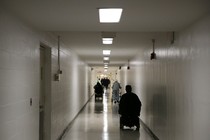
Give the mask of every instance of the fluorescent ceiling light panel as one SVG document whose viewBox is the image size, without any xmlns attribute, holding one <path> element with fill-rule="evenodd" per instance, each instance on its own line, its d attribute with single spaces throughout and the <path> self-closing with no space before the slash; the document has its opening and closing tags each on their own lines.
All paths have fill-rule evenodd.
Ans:
<svg viewBox="0 0 210 140">
<path fill-rule="evenodd" d="M 109 60 L 109 57 L 104 57 L 104 60 Z"/>
<path fill-rule="evenodd" d="M 102 38 L 103 45 L 104 44 L 112 44 L 113 42 L 113 38 Z"/>
<path fill-rule="evenodd" d="M 103 50 L 103 55 L 110 55 L 111 51 L 112 50 Z"/>
<path fill-rule="evenodd" d="M 104 62 L 105 65 L 108 65 L 108 62 Z"/>
<path fill-rule="evenodd" d="M 118 23 L 120 20 L 122 12 L 123 9 L 121 8 L 102 8 L 100 9 L 99 10 L 99 17 L 100 23 Z"/>
</svg>

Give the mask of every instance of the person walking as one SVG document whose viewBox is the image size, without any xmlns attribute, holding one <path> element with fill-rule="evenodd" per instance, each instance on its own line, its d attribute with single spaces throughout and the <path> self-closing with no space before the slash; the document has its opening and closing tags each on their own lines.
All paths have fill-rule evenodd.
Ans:
<svg viewBox="0 0 210 140">
<path fill-rule="evenodd" d="M 115 103 L 119 102 L 119 96 L 120 98 L 119 91 L 121 88 L 120 84 L 117 80 L 113 83 L 112 88 L 112 99 L 114 102 Z"/>
</svg>

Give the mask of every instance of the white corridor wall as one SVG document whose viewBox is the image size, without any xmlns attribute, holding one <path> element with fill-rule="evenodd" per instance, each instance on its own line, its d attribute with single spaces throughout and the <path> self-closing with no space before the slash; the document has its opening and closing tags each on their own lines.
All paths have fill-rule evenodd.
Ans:
<svg viewBox="0 0 210 140">
<path fill-rule="evenodd" d="M 210 38 L 210 15 L 209 15 L 183 30 L 175 33 L 175 43 L 170 45 L 171 37 L 170 33 L 164 33 L 156 37 L 156 48 L 157 60 L 150 60 L 150 54 L 152 51 L 151 47 L 143 50 L 139 50 L 139 54 L 131 62 L 131 69 L 128 71 L 125 67 L 120 71 L 121 77 L 128 77 L 123 81 L 127 81 L 126 84 L 131 84 L 143 103 L 141 115 L 141 119 L 145 122 L 158 138 L 162 140 L 209 140 L 210 136 L 209 132 L 210 128 L 209 117 L 210 119 L 210 84 Z"/>
<path fill-rule="evenodd" d="M 39 140 L 39 101 L 40 79 L 39 48 L 41 43 L 42 43 L 51 48 L 51 60 L 52 64 L 51 69 L 51 89 L 52 93 L 49 92 L 51 104 L 51 127 L 49 139 L 52 140 L 56 140 L 67 126 L 73 119 L 89 99 L 90 97 L 90 93 L 88 93 L 89 74 L 90 74 L 88 66 L 78 58 L 76 54 L 61 42 L 61 69 L 63 73 L 59 82 L 54 80 L 54 75 L 57 71 L 58 68 L 57 63 L 57 36 L 53 35 L 54 34 L 40 32 L 23 23 L 18 19 L 7 12 L 1 7 L 0 12 L 0 78 L 0 140 Z M 30 106 L 30 98 L 32 98 L 32 106 Z"/>
</svg>

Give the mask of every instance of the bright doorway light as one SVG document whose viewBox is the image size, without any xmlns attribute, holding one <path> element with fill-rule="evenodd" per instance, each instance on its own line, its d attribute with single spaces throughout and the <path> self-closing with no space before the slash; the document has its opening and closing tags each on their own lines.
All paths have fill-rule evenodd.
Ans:
<svg viewBox="0 0 210 140">
<path fill-rule="evenodd" d="M 108 69 L 108 66 L 104 66 L 104 69 Z"/>
<path fill-rule="evenodd" d="M 100 23 L 119 23 L 123 9 L 121 8 L 102 8 L 100 9 L 99 10 L 99 17 Z"/>
<path fill-rule="evenodd" d="M 104 62 L 104 65 L 108 65 L 109 63 L 108 62 Z"/>
</svg>

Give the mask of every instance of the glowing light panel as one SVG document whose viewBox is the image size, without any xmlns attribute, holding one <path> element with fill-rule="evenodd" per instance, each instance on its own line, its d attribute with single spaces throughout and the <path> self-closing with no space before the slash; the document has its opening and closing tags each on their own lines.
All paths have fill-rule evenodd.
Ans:
<svg viewBox="0 0 210 140">
<path fill-rule="evenodd" d="M 121 8 L 103 8 L 99 9 L 99 17 L 100 23 L 119 23 L 122 13 L 123 9 Z"/>
<path fill-rule="evenodd" d="M 103 50 L 103 55 L 110 55 L 111 51 L 112 50 Z"/>
<path fill-rule="evenodd" d="M 112 44 L 113 42 L 113 38 L 102 38 L 102 43 L 105 44 Z"/>
</svg>

